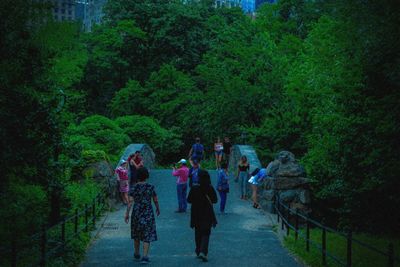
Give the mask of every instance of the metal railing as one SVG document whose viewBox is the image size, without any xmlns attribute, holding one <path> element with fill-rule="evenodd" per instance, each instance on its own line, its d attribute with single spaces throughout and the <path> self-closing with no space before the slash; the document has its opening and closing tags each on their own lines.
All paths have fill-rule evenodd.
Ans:
<svg viewBox="0 0 400 267">
<path fill-rule="evenodd" d="M 67 244 L 77 238 L 81 233 L 83 231 L 87 232 L 96 227 L 96 222 L 97 218 L 101 212 L 106 206 L 106 201 L 107 195 L 105 191 L 101 191 L 92 201 L 90 205 L 86 204 L 83 210 L 76 209 L 73 215 L 65 218 L 53 226 L 42 226 L 42 230 L 40 232 L 26 238 L 18 240 L 14 238 L 10 242 L 10 247 L 1 249 L 3 254 L 9 254 L 9 262 L 11 267 L 22 266 L 46 266 L 46 264 L 50 258 L 56 255 L 62 255 Z"/>
<path fill-rule="evenodd" d="M 281 225 L 281 231 L 286 230 L 286 235 L 289 236 L 292 229 L 294 232 L 294 238 L 296 242 L 300 236 L 305 242 L 305 248 L 308 253 L 310 250 L 310 244 L 321 252 L 321 262 L 322 266 L 327 266 L 327 260 L 328 258 L 339 265 L 349 267 L 353 266 L 353 244 L 356 244 L 387 259 L 387 267 L 394 267 L 396 263 L 400 263 L 400 258 L 395 257 L 393 243 L 389 243 L 388 246 L 387 251 L 383 251 L 353 237 L 352 232 L 350 231 L 346 233 L 337 231 L 318 222 L 308 217 L 301 213 L 296 209 L 293 209 L 283 203 L 278 199 L 275 203 L 275 208 L 277 216 L 277 220 Z M 342 237 L 346 240 L 346 254 L 345 259 L 338 257 L 340 256 L 335 255 L 327 250 L 327 233 L 333 233 Z M 316 242 L 310 238 L 312 226 L 322 230 L 321 239 L 321 243 Z M 305 229 L 305 233 L 300 230 L 300 219 Z"/>
</svg>

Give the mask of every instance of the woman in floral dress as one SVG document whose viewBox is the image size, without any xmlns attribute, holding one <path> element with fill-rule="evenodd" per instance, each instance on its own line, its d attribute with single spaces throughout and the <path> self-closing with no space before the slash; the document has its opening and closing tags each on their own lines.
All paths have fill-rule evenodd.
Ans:
<svg viewBox="0 0 400 267">
<path fill-rule="evenodd" d="M 131 216 L 131 237 L 134 241 L 134 258 L 139 261 L 140 255 L 139 249 L 141 240 L 143 243 L 143 255 L 141 259 L 141 263 L 148 263 L 149 261 L 148 254 L 150 243 L 157 240 L 156 225 L 151 200 L 155 203 L 157 217 L 160 213 L 157 196 L 153 185 L 147 183 L 146 181 L 149 176 L 148 170 L 144 167 L 137 169 L 137 178 L 138 182 L 133 186 L 129 194 L 133 199 L 133 208 Z M 125 216 L 125 222 L 129 223 L 129 214 L 131 206 L 132 206 L 130 201 Z"/>
</svg>

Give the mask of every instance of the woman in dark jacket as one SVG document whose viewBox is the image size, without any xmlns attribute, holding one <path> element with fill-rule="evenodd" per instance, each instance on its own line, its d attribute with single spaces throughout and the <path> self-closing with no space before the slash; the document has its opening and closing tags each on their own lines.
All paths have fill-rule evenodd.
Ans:
<svg viewBox="0 0 400 267">
<path fill-rule="evenodd" d="M 211 185 L 211 181 L 210 176 L 208 172 L 204 170 L 199 170 L 198 176 L 199 178 L 199 186 L 192 187 L 189 193 L 188 198 L 188 203 L 191 203 L 191 222 L 190 226 L 195 229 L 195 239 L 196 247 L 195 251 L 198 257 L 204 261 L 204 262 L 208 261 L 207 259 L 209 239 L 211 232 L 211 228 L 216 226 L 217 222 L 213 208 L 213 203 L 217 203 L 217 197 L 216 193 L 214 189 Z"/>
</svg>

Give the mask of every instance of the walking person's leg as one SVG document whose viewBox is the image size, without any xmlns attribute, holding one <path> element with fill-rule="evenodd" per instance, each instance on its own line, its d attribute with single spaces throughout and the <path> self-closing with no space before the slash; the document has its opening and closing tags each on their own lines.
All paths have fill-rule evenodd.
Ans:
<svg viewBox="0 0 400 267">
<path fill-rule="evenodd" d="M 140 250 L 140 240 L 138 239 L 134 239 L 134 258 L 138 260 L 140 259 L 140 253 L 139 248 Z"/>
<path fill-rule="evenodd" d="M 149 261 L 148 254 L 150 247 L 150 243 L 148 242 L 143 242 L 143 256 L 141 260 L 142 263 L 148 263 Z"/>
<path fill-rule="evenodd" d="M 223 212 L 225 211 L 225 207 L 227 198 L 227 192 L 222 192 L 221 205 L 221 211 Z"/>
<path fill-rule="evenodd" d="M 186 200 L 186 189 L 187 185 L 183 184 L 178 184 L 177 187 L 178 205 L 178 211 L 181 212 L 186 210 L 186 204 L 185 206 Z"/>
<path fill-rule="evenodd" d="M 251 187 L 252 185 L 252 192 L 253 206 L 254 208 L 258 208 L 259 206 L 257 199 L 257 185 L 252 184 Z"/>
<path fill-rule="evenodd" d="M 202 237 L 200 229 L 197 227 L 195 227 L 195 252 L 198 257 L 201 251 L 201 241 Z"/>
<path fill-rule="evenodd" d="M 184 184 L 182 187 L 182 207 L 184 212 L 186 212 L 187 208 L 187 184 Z"/>
<path fill-rule="evenodd" d="M 177 212 L 181 211 L 182 207 L 181 206 L 181 188 L 179 184 L 178 183 L 176 187 L 177 189 L 177 193 L 178 207 Z"/>
<path fill-rule="evenodd" d="M 201 250 L 200 248 L 201 253 L 200 256 L 203 261 L 208 261 L 207 257 L 208 253 L 209 239 L 211 231 L 211 227 L 206 227 L 201 229 Z"/>
</svg>

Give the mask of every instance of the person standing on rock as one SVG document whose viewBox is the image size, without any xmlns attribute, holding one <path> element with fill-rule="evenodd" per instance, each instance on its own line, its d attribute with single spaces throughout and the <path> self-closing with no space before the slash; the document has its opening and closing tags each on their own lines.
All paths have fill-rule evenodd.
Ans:
<svg viewBox="0 0 400 267">
<path fill-rule="evenodd" d="M 239 181 L 240 188 L 241 194 L 241 199 L 242 199 L 246 200 L 247 198 L 246 191 L 247 193 L 246 187 L 247 189 L 247 182 L 249 178 L 249 173 L 250 165 L 247 160 L 247 157 L 244 155 L 242 155 L 238 167 L 237 177 L 236 177 L 235 181 Z"/>
<path fill-rule="evenodd" d="M 193 186 L 189 193 L 188 199 L 188 203 L 191 203 L 191 218 L 190 225 L 195 231 L 195 252 L 198 258 L 202 259 L 204 262 L 208 261 L 207 255 L 208 255 L 209 238 L 211 233 L 211 227 L 215 227 L 217 223 L 216 217 L 213 208 L 213 204 L 217 202 L 217 196 L 215 191 L 211 184 L 210 174 L 205 170 L 200 170 L 198 176 L 199 174 L 199 186 Z"/>
<path fill-rule="evenodd" d="M 228 192 L 229 194 L 229 179 L 228 174 L 227 165 L 224 161 L 221 165 L 221 169 L 218 171 L 217 188 L 218 193 L 219 191 L 220 199 L 220 213 L 223 214 L 225 213 L 225 208 L 227 197 Z"/>
<path fill-rule="evenodd" d="M 200 138 L 198 137 L 196 137 L 195 142 L 196 143 L 192 145 L 192 147 L 189 152 L 189 158 L 193 166 L 192 161 L 196 160 L 199 162 L 203 159 L 204 155 L 204 147 L 200 142 Z"/>
<path fill-rule="evenodd" d="M 133 208 L 131 216 L 131 237 L 134 241 L 134 260 L 141 260 L 142 263 L 149 263 L 148 251 L 149 253 L 150 242 L 156 241 L 157 237 L 155 219 L 152 204 L 152 199 L 155 205 L 157 217 L 160 213 L 157 195 L 154 186 L 146 182 L 149 177 L 149 171 L 144 167 L 140 167 L 137 171 L 137 183 L 134 184 L 129 194 L 133 199 Z M 125 222 L 129 223 L 129 215 L 132 204 L 129 202 L 125 216 Z M 141 259 L 140 255 L 140 242 L 143 241 L 143 255 Z"/>
<path fill-rule="evenodd" d="M 223 144 L 220 140 L 220 138 L 219 136 L 214 144 L 214 150 L 216 166 L 216 169 L 219 170 L 221 166 L 222 157 L 223 153 Z"/>
<path fill-rule="evenodd" d="M 128 166 L 127 161 L 123 160 L 115 171 L 119 185 L 119 190 L 121 194 L 122 199 L 124 204 L 127 205 L 129 201 L 128 195 L 129 189 L 129 182 L 127 164 Z"/>
<path fill-rule="evenodd" d="M 186 212 L 187 206 L 187 184 L 189 172 L 189 170 L 187 166 L 187 161 L 184 159 L 182 159 L 177 163 L 181 165 L 177 169 L 174 164 L 173 169 L 172 175 L 176 177 L 177 179 L 176 181 L 177 187 L 178 209 L 175 212 L 179 213 L 184 212 Z"/>
<path fill-rule="evenodd" d="M 138 168 L 144 167 L 144 163 L 140 153 L 140 151 L 137 151 L 133 154 L 132 154 L 128 157 L 129 169 L 130 187 L 132 188 L 135 183 L 136 185 L 137 179 L 137 175 L 136 173 Z"/>
</svg>

